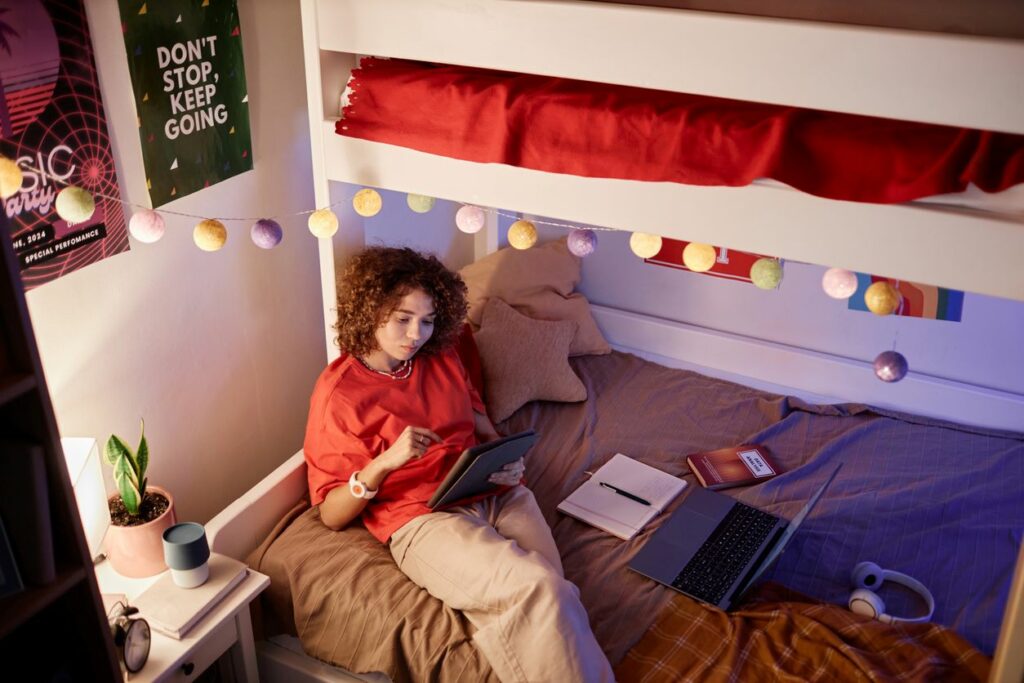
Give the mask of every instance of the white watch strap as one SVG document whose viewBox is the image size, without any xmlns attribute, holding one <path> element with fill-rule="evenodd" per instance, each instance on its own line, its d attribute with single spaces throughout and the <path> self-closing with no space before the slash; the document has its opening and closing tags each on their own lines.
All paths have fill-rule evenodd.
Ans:
<svg viewBox="0 0 1024 683">
<path fill-rule="evenodd" d="M 358 498 L 371 499 L 377 494 L 378 490 L 376 489 L 371 489 L 364 483 L 358 479 L 359 471 L 355 471 L 351 476 L 349 480 L 349 488 L 352 495 Z"/>
</svg>

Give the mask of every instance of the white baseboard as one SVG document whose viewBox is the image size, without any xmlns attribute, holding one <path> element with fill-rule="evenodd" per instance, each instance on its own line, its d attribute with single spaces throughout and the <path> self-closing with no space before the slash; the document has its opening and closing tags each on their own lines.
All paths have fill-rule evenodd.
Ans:
<svg viewBox="0 0 1024 683">
<path fill-rule="evenodd" d="M 1024 428 L 1024 395 L 989 388 L 913 372 L 897 383 L 885 383 L 876 378 L 870 363 L 806 349 L 592 304 L 591 309 L 600 329 L 614 347 L 669 366 L 685 368 L 768 391 L 793 395 L 815 403 L 856 402 L 978 426 L 1019 431 Z"/>
</svg>

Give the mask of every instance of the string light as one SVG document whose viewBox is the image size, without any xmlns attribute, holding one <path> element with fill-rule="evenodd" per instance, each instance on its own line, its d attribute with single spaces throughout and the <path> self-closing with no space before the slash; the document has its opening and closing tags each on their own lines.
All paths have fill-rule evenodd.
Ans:
<svg viewBox="0 0 1024 683">
<path fill-rule="evenodd" d="M 0 156 L 0 199 L 8 199 L 19 191 L 23 183 L 23 174 L 21 169 L 15 161 L 5 157 Z"/>
<path fill-rule="evenodd" d="M 210 252 L 217 251 L 223 247 L 226 242 L 227 236 L 227 231 L 225 226 L 220 221 L 212 219 L 204 219 L 195 226 L 193 233 L 193 241 L 200 249 Z"/>
<path fill-rule="evenodd" d="M 283 235 L 283 230 L 279 223 L 271 219 L 262 219 L 255 222 L 250 231 L 250 235 L 251 239 L 256 246 L 265 249 L 271 249 L 277 246 L 282 241 Z"/>
<path fill-rule="evenodd" d="M 165 222 L 161 215 L 153 210 L 144 208 L 139 210 L 134 213 L 129 221 L 129 230 L 133 237 L 143 243 L 155 243 L 164 235 L 165 229 Z"/>
<path fill-rule="evenodd" d="M 714 247 L 708 244 L 693 242 L 689 242 L 684 249 L 682 256 L 683 264 L 692 271 L 697 272 L 705 272 L 711 269 L 715 264 L 717 257 L 717 253 Z"/>
<path fill-rule="evenodd" d="M 77 186 L 70 185 L 63 188 L 57 195 L 54 206 L 58 215 L 69 224 L 75 224 L 87 221 L 95 211 L 95 202 L 93 196 L 87 191 Z"/>
<path fill-rule="evenodd" d="M 778 288 L 783 276 L 783 271 L 781 263 L 777 258 L 759 258 L 751 267 L 750 272 L 751 282 L 760 289 L 771 290 Z"/>
</svg>

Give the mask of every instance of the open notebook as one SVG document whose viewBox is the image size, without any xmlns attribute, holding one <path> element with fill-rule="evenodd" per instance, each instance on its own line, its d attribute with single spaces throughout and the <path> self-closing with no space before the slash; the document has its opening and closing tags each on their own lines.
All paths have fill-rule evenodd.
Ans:
<svg viewBox="0 0 1024 683">
<path fill-rule="evenodd" d="M 685 481 L 618 452 L 585 482 L 556 507 L 559 511 L 610 533 L 625 540 L 631 539 L 669 504 L 687 486 Z"/>
</svg>

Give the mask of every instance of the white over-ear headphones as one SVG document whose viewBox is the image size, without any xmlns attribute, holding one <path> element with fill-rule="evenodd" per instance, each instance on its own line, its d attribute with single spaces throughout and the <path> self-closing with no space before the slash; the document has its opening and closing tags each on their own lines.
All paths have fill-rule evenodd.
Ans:
<svg viewBox="0 0 1024 683">
<path fill-rule="evenodd" d="M 851 581 L 856 588 L 850 595 L 848 603 L 849 609 L 855 613 L 875 618 L 885 623 L 916 623 L 928 621 L 933 615 L 935 607 L 934 598 L 930 592 L 922 583 L 911 577 L 900 572 L 885 570 L 873 562 L 861 562 L 854 569 L 851 575 Z M 895 617 L 885 613 L 885 603 L 876 592 L 885 581 L 897 583 L 910 589 L 919 595 L 926 602 L 928 609 L 927 615 L 913 618 Z"/>
</svg>

